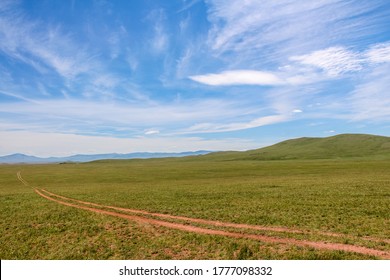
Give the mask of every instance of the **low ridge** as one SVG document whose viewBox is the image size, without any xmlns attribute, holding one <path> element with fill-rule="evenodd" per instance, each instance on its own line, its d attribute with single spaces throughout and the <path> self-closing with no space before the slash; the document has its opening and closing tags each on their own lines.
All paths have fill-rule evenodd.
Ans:
<svg viewBox="0 0 390 280">
<path fill-rule="evenodd" d="M 23 162 L 28 163 L 72 161 L 79 162 L 84 162 L 97 160 L 110 159 L 152 158 L 171 157 L 180 157 L 192 155 L 202 155 L 201 158 L 206 158 L 220 160 L 275 160 L 310 159 L 326 159 L 349 158 L 360 158 L 364 157 L 373 158 L 390 159 L 390 137 L 365 134 L 341 134 L 335 136 L 320 138 L 305 137 L 287 140 L 267 147 L 243 152 L 214 152 L 202 151 L 182 153 L 147 153 L 121 154 L 87 155 L 79 155 L 63 158 L 40 158 L 18 154 L 0 157 L 0 163 L 18 163 Z"/>
<path fill-rule="evenodd" d="M 229 160 L 230 159 L 267 160 L 309 159 L 327 159 L 346 158 L 363 157 L 390 158 L 390 137 L 362 134 L 341 134 L 339 135 L 322 138 L 316 138 L 306 137 L 288 140 L 263 148 L 241 152 L 213 153 L 205 156 L 214 156 L 218 158 Z"/>
</svg>

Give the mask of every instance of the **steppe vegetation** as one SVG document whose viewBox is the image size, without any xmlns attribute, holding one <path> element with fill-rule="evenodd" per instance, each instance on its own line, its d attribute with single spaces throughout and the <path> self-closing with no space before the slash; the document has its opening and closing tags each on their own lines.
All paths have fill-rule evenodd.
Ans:
<svg viewBox="0 0 390 280">
<path fill-rule="evenodd" d="M 0 197 L 1 217 L 0 238 L 0 259 L 365 259 L 390 258 L 390 160 L 385 153 L 355 157 L 336 157 L 328 156 L 321 159 L 306 158 L 262 160 L 253 151 L 244 156 L 238 153 L 220 153 L 203 156 L 161 159 L 100 161 L 80 164 L 75 163 L 38 165 L 0 165 Z M 181 230 L 146 222 L 100 214 L 57 203 L 37 195 L 35 188 L 50 197 L 49 193 L 97 204 L 205 220 L 248 225 L 245 229 L 204 223 L 194 220 L 178 220 L 168 217 L 152 217 L 156 220 L 207 229 L 241 234 L 242 238 Z M 310 246 L 310 242 L 347 245 L 384 252 L 384 256 L 341 249 L 323 249 Z M 283 240 L 297 240 L 297 243 L 257 240 L 245 237 L 254 235 Z M 63 198 L 63 202 L 85 207 L 85 204 Z M 147 213 L 133 214 L 138 217 L 151 218 Z M 92 206 L 97 209 L 115 211 L 107 207 Z M 250 228 L 249 225 L 265 227 L 261 229 Z M 127 211 L 114 210 L 122 215 Z M 299 241 L 307 242 L 303 246 Z"/>
</svg>

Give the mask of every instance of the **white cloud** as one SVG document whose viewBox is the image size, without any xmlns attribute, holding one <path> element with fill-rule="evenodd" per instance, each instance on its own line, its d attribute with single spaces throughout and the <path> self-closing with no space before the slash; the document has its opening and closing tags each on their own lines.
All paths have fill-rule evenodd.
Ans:
<svg viewBox="0 0 390 280">
<path fill-rule="evenodd" d="M 159 130 L 153 129 L 149 129 L 151 130 L 146 130 L 144 134 L 147 135 L 151 135 L 158 134 L 161 132 Z"/>
<path fill-rule="evenodd" d="M 0 49 L 6 54 L 33 67 L 42 73 L 46 73 L 48 68 L 52 68 L 65 79 L 72 79 L 82 73 L 87 73 L 96 67 L 96 63 L 90 61 L 91 56 L 90 52 L 88 52 L 81 46 L 77 44 L 71 39 L 71 35 L 63 32 L 60 27 L 44 26 L 40 21 L 27 20 L 27 17 L 22 16 L 14 6 L 13 8 L 3 13 L 0 19 Z"/>
<path fill-rule="evenodd" d="M 190 76 L 189 78 L 197 82 L 205 84 L 214 86 L 235 85 L 279 85 L 284 82 L 274 74 L 269 72 L 248 70 L 234 70 L 232 71 L 225 71 L 218 74 L 211 74 Z"/>
<path fill-rule="evenodd" d="M 390 84 L 390 77 L 388 73 L 390 73 L 390 65 L 386 64 L 376 68 L 366 77 L 356 87 L 350 94 L 346 103 L 352 113 L 347 117 L 354 121 L 360 121 L 364 120 L 375 121 L 390 121 L 390 96 L 389 92 Z"/>
<path fill-rule="evenodd" d="M 202 1 L 203 0 L 184 0 L 183 2 L 183 6 L 179 11 L 178 9 L 177 13 L 180 13 L 189 9 L 196 4 Z"/>
<path fill-rule="evenodd" d="M 242 130 L 247 129 L 269 125 L 286 121 L 290 118 L 286 115 L 272 115 L 268 116 L 263 116 L 247 122 L 241 122 L 224 124 L 204 123 L 197 124 L 182 132 L 182 134 L 193 133 L 208 133 L 225 132 Z"/>
<path fill-rule="evenodd" d="M 295 109 L 291 112 L 296 113 L 302 113 L 303 111 L 299 109 Z"/>
<path fill-rule="evenodd" d="M 132 71 L 136 71 L 139 65 L 139 63 L 137 59 L 133 53 L 129 50 L 127 50 L 126 57 L 125 59 Z"/>
<path fill-rule="evenodd" d="M 153 32 L 150 33 L 153 35 L 150 41 L 151 46 L 153 51 L 157 53 L 160 53 L 166 50 L 169 45 L 169 37 L 165 27 L 166 15 L 165 11 L 162 9 L 155 9 L 157 10 L 152 10 L 147 17 L 147 18 L 153 25 Z"/>
<path fill-rule="evenodd" d="M 367 51 L 365 55 L 366 55 L 368 61 L 374 63 L 390 62 L 390 42 L 386 42 L 386 43 L 377 44 L 373 46 Z"/>
<path fill-rule="evenodd" d="M 268 125 L 283 122 L 288 120 L 287 116 L 281 115 L 269 115 L 271 116 L 266 116 L 258 118 L 255 119 L 247 123 L 234 123 L 226 125 L 221 126 L 217 129 L 224 131 L 233 131 L 237 130 L 253 128 Z"/>
<path fill-rule="evenodd" d="M 89 134 L 102 129 L 111 133 L 115 130 L 124 129 L 134 133 L 145 134 L 145 127 L 165 126 L 171 131 L 187 126 L 192 123 L 200 122 L 204 122 L 211 119 L 218 121 L 222 121 L 233 118 L 238 115 L 245 115 L 249 111 L 253 110 L 254 105 L 243 102 L 234 102 L 221 99 L 195 100 L 184 101 L 176 104 L 145 104 L 145 102 L 136 103 L 90 102 L 71 99 L 67 100 L 52 100 L 54 101 L 41 100 L 37 103 L 17 102 L 7 103 L 0 107 L 0 120 L 3 113 L 8 114 L 13 114 L 13 122 L 19 122 L 19 124 L 15 124 L 15 129 L 23 129 L 29 125 L 35 125 L 35 131 L 69 132 L 68 131 L 76 132 L 80 134 Z M 3 119 L 3 123 L 8 122 Z"/>
<path fill-rule="evenodd" d="M 121 51 L 121 32 L 113 32 L 107 39 L 107 41 L 110 46 L 110 57 L 111 59 L 115 59 L 120 55 Z M 122 32 L 125 33 L 126 33 L 125 29 L 123 28 L 121 28 Z"/>
<path fill-rule="evenodd" d="M 26 102 L 32 103 L 39 104 L 39 102 L 29 98 L 27 98 L 19 94 L 12 93 L 7 91 L 0 90 L 0 94 L 3 95 L 15 98 L 23 101 L 28 101 Z"/>
<path fill-rule="evenodd" d="M 100 75 L 95 75 L 97 76 L 93 78 L 92 84 L 97 87 L 108 88 L 113 88 L 119 84 L 120 83 L 120 79 L 117 77 L 111 74 L 104 74 L 104 73 Z"/>
<path fill-rule="evenodd" d="M 333 0 L 305 1 L 299 2 L 292 0 L 267 1 L 249 0 L 244 1 L 228 0 L 210 0 L 206 2 L 208 6 L 208 18 L 212 26 L 209 35 L 208 43 L 212 51 L 218 56 L 227 55 L 232 63 L 239 63 L 243 65 L 248 65 L 252 68 L 260 65 L 265 62 L 283 61 L 288 57 L 297 53 L 308 52 L 314 49 L 320 49 L 336 43 L 342 38 L 346 40 L 360 39 L 366 36 L 370 36 L 375 32 L 379 32 L 376 28 L 376 13 L 368 16 L 369 12 L 378 8 L 383 3 L 371 1 L 370 2 Z"/>
<path fill-rule="evenodd" d="M 190 79 L 197 82 L 213 86 L 244 85 L 275 86 L 287 85 L 291 86 L 308 84 L 335 78 L 339 77 L 346 73 L 362 71 L 368 63 L 373 63 L 390 62 L 390 43 L 386 43 L 378 44 L 371 46 L 368 51 L 354 52 L 342 46 L 336 46 L 311 52 L 300 56 L 292 56 L 288 59 L 293 63 L 279 67 L 278 71 L 273 72 L 250 70 L 233 70 L 207 74 L 189 76 Z M 319 68 L 323 73 L 318 72 Z"/>
<path fill-rule="evenodd" d="M 154 50 L 158 52 L 162 52 L 163 51 L 167 48 L 169 40 L 168 39 L 168 35 L 167 35 L 162 27 L 158 25 L 156 25 L 155 30 L 155 37 L 153 38 L 152 45 Z"/>
<path fill-rule="evenodd" d="M 337 46 L 339 47 L 331 47 L 326 49 L 315 51 L 311 53 L 304 55 L 298 56 L 294 56 L 290 57 L 290 60 L 298 62 L 302 64 L 316 67 L 321 69 L 326 72 L 330 76 L 338 76 L 343 73 L 348 72 L 354 71 L 358 71 L 362 69 L 362 61 L 359 56 L 359 54 L 351 51 L 343 47 Z"/>
<path fill-rule="evenodd" d="M 190 47 L 188 48 L 187 48 L 182 56 L 177 60 L 176 65 L 176 76 L 181 79 L 182 78 L 186 77 L 191 70 L 191 64 L 192 58 L 195 52 L 194 49 L 194 47 Z"/>
</svg>

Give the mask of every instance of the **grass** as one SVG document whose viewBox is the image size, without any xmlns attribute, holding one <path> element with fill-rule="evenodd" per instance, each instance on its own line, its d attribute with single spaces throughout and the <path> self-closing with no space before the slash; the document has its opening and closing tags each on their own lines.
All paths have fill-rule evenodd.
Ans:
<svg viewBox="0 0 390 280">
<path fill-rule="evenodd" d="M 315 235 L 315 231 L 328 231 L 351 235 L 352 239 L 334 238 L 337 242 L 361 244 L 357 240 L 364 235 L 383 240 L 390 237 L 390 161 L 385 159 L 335 160 L 290 160 L 286 161 L 232 160 L 212 158 L 206 156 L 171 159 L 101 161 L 83 164 L 36 165 L 0 165 L 0 229 L 1 259 L 366 259 L 372 256 L 336 251 L 319 250 L 283 244 L 272 244 L 249 240 L 196 234 L 142 224 L 67 207 L 41 198 L 17 180 L 16 173 L 22 170 L 22 176 L 31 186 L 43 188 L 58 194 L 91 202 L 162 213 L 229 222 L 288 227 L 312 231 L 311 240 L 324 238 Z M 377 242 L 362 242 L 363 245 L 382 250 L 390 250 L 389 244 Z"/>
<path fill-rule="evenodd" d="M 358 158 L 363 157 L 375 159 L 390 159 L 390 137 L 362 134 L 342 134 L 323 138 L 312 138 L 306 137 L 284 141 L 268 147 L 244 152 L 223 152 L 209 155 L 210 158 L 227 159 L 269 160 L 304 159 L 327 159 Z"/>
</svg>

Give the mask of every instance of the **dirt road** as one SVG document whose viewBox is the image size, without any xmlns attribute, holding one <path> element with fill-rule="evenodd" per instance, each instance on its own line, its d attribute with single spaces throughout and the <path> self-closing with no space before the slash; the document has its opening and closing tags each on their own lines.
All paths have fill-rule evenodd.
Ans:
<svg viewBox="0 0 390 280">
<path fill-rule="evenodd" d="M 338 250 L 357 253 L 374 256 L 384 259 L 390 259 L 390 252 L 378 250 L 361 246 L 321 241 L 312 241 L 289 238 L 272 237 L 264 234 L 266 231 L 300 234 L 311 233 L 306 231 L 281 227 L 269 227 L 257 225 L 239 224 L 231 223 L 179 216 L 150 212 L 141 210 L 124 208 L 94 203 L 66 197 L 41 189 L 34 188 L 34 191 L 42 197 L 51 201 L 70 207 L 86 210 L 105 215 L 112 216 L 150 225 L 167 227 L 168 228 L 201 234 L 217 235 L 235 238 L 245 238 L 268 243 L 275 243 L 309 247 L 325 250 Z M 262 233 L 244 233 L 231 231 L 233 228 L 238 229 L 244 229 L 262 231 Z M 316 234 L 328 236 L 345 236 L 341 234 L 326 232 L 312 232 Z M 196 225 L 183 224 L 179 222 L 189 222 L 218 228 L 206 228 Z M 26 187 L 28 184 L 22 177 L 19 171 L 16 176 Z M 383 242 L 388 242 L 388 240 L 376 240 Z"/>
</svg>

